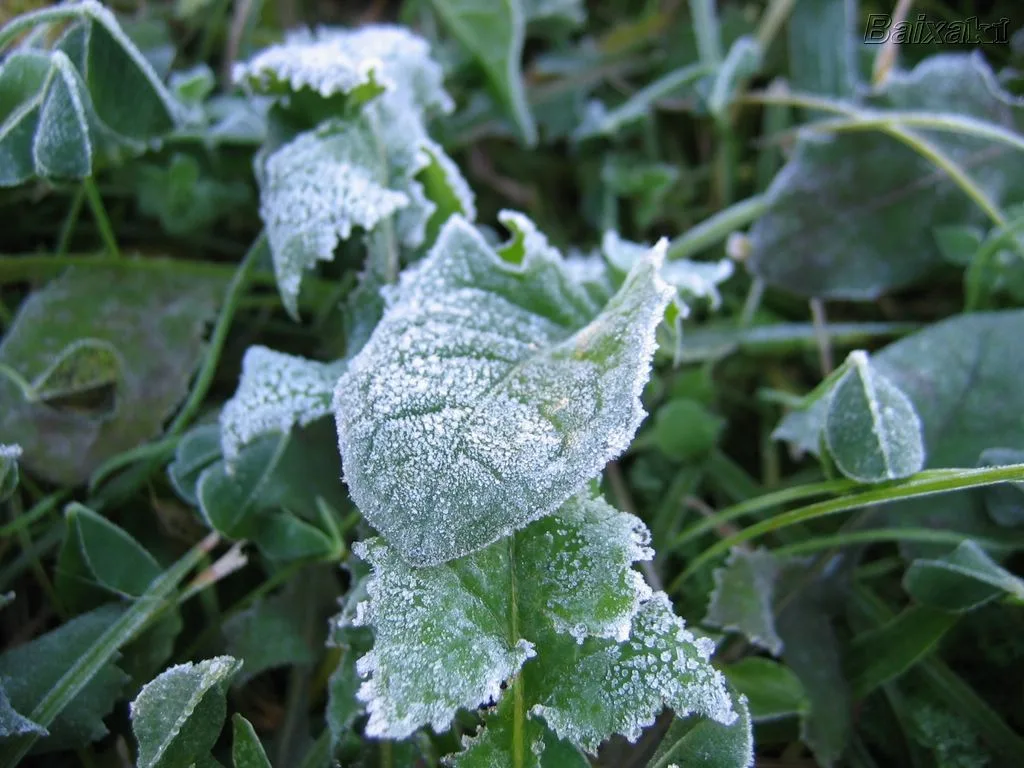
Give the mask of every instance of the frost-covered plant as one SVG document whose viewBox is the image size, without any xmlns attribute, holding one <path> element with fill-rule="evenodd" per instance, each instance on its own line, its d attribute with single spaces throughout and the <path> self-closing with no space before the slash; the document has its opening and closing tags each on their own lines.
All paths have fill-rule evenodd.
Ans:
<svg viewBox="0 0 1024 768">
<path fill-rule="evenodd" d="M 730 275 L 730 264 L 702 270 L 684 261 L 664 266 L 664 244 L 652 249 L 609 234 L 598 257 L 566 261 L 524 215 L 504 211 L 499 218 L 512 237 L 496 246 L 473 224 L 473 197 L 455 165 L 426 133 L 429 117 L 452 106 L 425 42 L 400 27 L 371 27 L 298 33 L 235 68 L 235 80 L 276 100 L 269 140 L 256 159 L 263 219 L 283 301 L 296 314 L 302 275 L 319 261 L 331 260 L 340 241 L 358 237 L 367 255 L 362 283 L 351 299 L 347 354 L 334 362 L 312 361 L 255 346 L 247 352 L 238 393 L 221 411 L 221 451 L 231 465 L 259 438 L 334 415 L 348 489 L 364 518 L 381 534 L 357 545 L 354 552 L 371 567 L 353 589 L 366 598 L 336 619 L 338 633 L 369 628 L 373 647 L 358 660 L 358 700 L 368 713 L 367 736 L 403 740 L 425 725 L 444 732 L 460 709 L 479 709 L 484 725 L 451 760 L 458 765 L 586 765 L 584 755 L 616 733 L 635 740 L 666 706 L 679 716 L 700 715 L 735 733 L 745 763 L 751 752 L 746 706 L 708 661 L 715 645 L 688 632 L 665 595 L 650 588 L 633 565 L 654 555 L 643 522 L 608 505 L 593 482 L 605 464 L 626 450 L 645 414 L 639 399 L 650 372 L 658 329 L 672 300 L 677 316 L 691 297 L 717 298 L 714 285 Z"/>
</svg>

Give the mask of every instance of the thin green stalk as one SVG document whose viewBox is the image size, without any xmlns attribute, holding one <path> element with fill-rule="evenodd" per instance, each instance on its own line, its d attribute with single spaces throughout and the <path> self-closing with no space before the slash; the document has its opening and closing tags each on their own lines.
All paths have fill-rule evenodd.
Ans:
<svg viewBox="0 0 1024 768">
<path fill-rule="evenodd" d="M 872 111 L 861 111 L 854 116 L 817 121 L 804 126 L 807 130 L 836 133 L 869 130 L 882 130 L 892 126 L 917 128 L 977 137 L 1008 145 L 1016 149 L 1024 151 L 1024 137 L 1000 126 L 970 117 L 954 114 L 897 111 L 880 113 Z"/>
<path fill-rule="evenodd" d="M 767 534 L 801 523 L 819 519 L 837 513 L 861 508 L 874 504 L 887 504 L 902 500 L 1006 482 L 1018 482 L 1024 479 L 1024 463 L 1004 466 L 975 469 L 944 469 L 924 471 L 905 480 L 882 484 L 862 492 L 805 506 L 762 521 L 714 544 L 695 558 L 670 586 L 670 591 L 676 591 L 685 580 L 716 558 L 726 553 L 732 548 Z"/>
<path fill-rule="evenodd" d="M 780 558 L 806 554 L 830 549 L 863 544 L 902 542 L 957 545 L 964 541 L 965 536 L 962 532 L 917 528 L 886 528 L 844 532 L 816 537 L 775 548 L 771 551 Z M 996 551 L 1012 551 L 1024 548 L 1024 537 L 1010 537 L 1006 540 L 972 536 L 970 538 L 984 548 Z"/>
<path fill-rule="evenodd" d="M 58 507 L 58 505 L 70 495 L 70 491 L 63 490 L 48 495 L 27 511 L 19 515 L 13 520 L 0 528 L 0 537 L 6 537 L 17 533 L 27 528 L 37 521 L 41 519 Z"/>
<path fill-rule="evenodd" d="M 59 255 L 66 255 L 68 250 L 71 239 L 78 222 L 82 206 L 84 202 L 86 193 L 85 184 L 78 186 L 72 198 L 71 204 L 62 226 L 55 252 Z"/>
<path fill-rule="evenodd" d="M 0 592 L 4 591 L 36 560 L 59 544 L 63 538 L 63 530 L 58 526 L 53 526 L 42 537 L 32 542 L 31 547 L 27 549 L 20 549 L 18 556 L 0 571 Z"/>
<path fill-rule="evenodd" d="M 89 176 L 82 180 L 82 186 L 105 247 L 111 256 L 116 259 L 120 259 L 121 255 L 112 226 L 93 178 Z"/>
<path fill-rule="evenodd" d="M 777 34 L 789 16 L 797 0 L 772 0 L 765 12 L 761 18 L 756 35 L 763 49 L 767 50 Z"/>
<path fill-rule="evenodd" d="M 185 403 L 167 430 L 169 436 L 177 435 L 186 427 L 199 410 L 212 382 L 238 303 L 248 284 L 248 274 L 254 264 L 267 244 L 266 235 L 262 233 L 256 240 L 238 267 L 227 289 L 222 307 L 211 336 L 203 363 Z"/>
<path fill-rule="evenodd" d="M 94 494 L 100 485 L 113 474 L 124 467 L 141 460 L 151 459 L 162 460 L 172 455 L 181 439 L 180 435 L 171 435 L 160 440 L 143 444 L 114 456 L 103 463 L 95 470 L 90 478 L 88 488 L 89 494 Z"/>
<path fill-rule="evenodd" d="M 108 627 L 74 663 L 27 716 L 44 728 L 49 727 L 66 706 L 72 701 L 106 664 L 110 662 L 122 647 L 134 639 L 173 602 L 169 599 L 181 582 L 206 554 L 214 548 L 220 539 L 216 534 L 210 534 L 152 582 L 148 589 Z M 9 746 L 0 761 L 0 768 L 14 768 L 31 749 L 39 738 L 38 734 L 32 732 Z"/>
<path fill-rule="evenodd" d="M 721 63 L 723 57 L 721 36 L 716 7 L 715 0 L 689 0 L 689 6 L 698 48 L 699 60 L 703 63 L 715 66 Z"/>
<path fill-rule="evenodd" d="M 729 235 L 747 226 L 768 211 L 769 203 L 766 195 L 758 195 L 733 204 L 701 222 L 673 240 L 668 246 L 667 259 L 680 259 L 687 258 L 726 239 Z"/>
</svg>

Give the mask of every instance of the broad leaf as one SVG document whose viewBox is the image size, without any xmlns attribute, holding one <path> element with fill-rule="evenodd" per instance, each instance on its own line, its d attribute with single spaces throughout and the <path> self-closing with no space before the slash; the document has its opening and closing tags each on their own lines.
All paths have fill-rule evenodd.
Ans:
<svg viewBox="0 0 1024 768">
<path fill-rule="evenodd" d="M 138 744 L 138 767 L 143 768 L 187 768 L 199 758 L 208 754 L 219 736 L 226 714 L 226 689 L 242 664 L 226 655 L 194 664 L 190 662 L 170 667 L 143 688 L 131 705 L 132 728 Z"/>
<path fill-rule="evenodd" d="M 920 604 L 947 611 L 964 612 L 974 609 L 1004 595 L 1012 596 L 1017 602 L 1024 602 L 1024 580 L 1018 578 L 999 565 L 973 541 L 966 540 L 947 556 L 936 559 L 918 559 L 911 563 L 904 576 L 903 584 L 908 593 Z"/>
<path fill-rule="evenodd" d="M 700 766 L 704 768 L 748 768 L 753 765 L 753 739 L 751 713 L 745 696 L 734 697 L 733 706 L 739 716 L 732 724 L 727 725 L 708 718 L 675 719 L 663 739 L 647 768 L 670 768 L 674 766 Z"/>
<path fill-rule="evenodd" d="M 18 485 L 20 476 L 18 462 L 22 454 L 22 448 L 16 444 L 0 444 L 0 502 L 5 501 L 12 496 Z"/>
<path fill-rule="evenodd" d="M 0 743 L 7 739 L 30 733 L 34 733 L 43 736 L 47 735 L 47 730 L 17 712 L 11 704 L 1 684 L 0 686 Z"/>
<path fill-rule="evenodd" d="M 847 358 L 848 370 L 839 380 L 830 394 L 825 427 L 825 434 L 830 453 L 840 471 L 849 478 L 862 482 L 880 482 L 907 477 L 923 469 L 925 459 L 920 420 L 907 396 L 871 363 L 866 353 L 856 350 Z"/>
<path fill-rule="evenodd" d="M 339 649 L 340 657 L 328 683 L 328 701 L 325 715 L 332 739 L 332 745 L 336 748 L 358 717 L 364 713 L 364 704 L 357 696 L 361 681 L 357 668 L 357 659 L 370 651 L 373 643 L 373 635 L 369 628 L 354 625 L 358 605 L 366 598 L 366 586 L 369 576 L 369 566 L 362 560 L 350 558 L 343 567 L 348 571 L 351 586 L 342 603 L 342 611 L 332 619 L 327 645 Z"/>
<path fill-rule="evenodd" d="M 638 519 L 613 509 L 600 498 L 575 497 L 556 514 L 539 520 L 520 532 L 471 555 L 444 564 L 423 568 L 410 568 L 393 548 L 378 538 L 360 544 L 357 553 L 373 565 L 373 576 L 367 585 L 369 600 L 363 605 L 356 622 L 373 627 L 374 649 L 357 663 L 359 671 L 369 678 L 358 694 L 368 705 L 370 719 L 365 732 L 376 737 L 403 738 L 426 723 L 438 731 L 446 730 L 457 709 L 477 706 L 499 697 L 502 683 L 538 652 L 538 643 L 550 633 L 566 633 L 572 646 L 588 637 L 626 639 L 634 612 L 651 591 L 630 564 L 653 554 L 646 546 L 649 535 Z"/>
<path fill-rule="evenodd" d="M 777 175 L 768 192 L 772 209 L 753 226 L 750 235 L 752 251 L 746 263 L 759 279 L 804 296 L 866 300 L 917 281 L 942 263 L 943 257 L 931 233 L 936 222 L 970 224 L 982 221 L 981 214 L 948 175 L 895 138 L 875 131 L 858 131 L 830 137 L 813 132 L 813 124 L 799 140 L 787 166 Z M 1024 127 L 1023 102 L 1005 93 L 981 55 L 943 54 L 927 58 L 911 72 L 890 74 L 883 92 L 871 97 L 868 106 L 913 111 L 954 113 L 993 123 L 1018 134 Z M 1017 149 L 965 134 L 922 131 L 918 133 L 957 161 L 997 205 L 1018 199 L 1019 180 L 1024 174 L 1024 155 Z"/>
<path fill-rule="evenodd" d="M 206 322 L 213 314 L 222 286 L 220 280 L 153 270 L 86 267 L 71 269 L 26 299 L 0 345 L 0 361 L 35 386 L 26 394 L 8 379 L 0 376 L 0 431 L 23 446 L 25 466 L 51 482 L 73 485 L 83 481 L 105 460 L 159 434 L 163 423 L 187 391 L 192 372 L 199 359 Z"/>
<path fill-rule="evenodd" d="M 470 53 L 479 64 L 498 99 L 509 113 L 523 141 L 532 146 L 537 142 L 537 129 L 526 98 L 525 88 L 520 70 L 527 20 L 522 0 L 431 0 L 432 5 L 447 28 Z"/>
<path fill-rule="evenodd" d="M 0 655 L 0 684 L 13 708 L 29 717 L 37 706 L 79 658 L 121 613 L 121 608 L 107 606 L 75 618 L 26 644 L 11 649 Z M 46 729 L 49 734 L 38 744 L 37 749 L 45 752 L 78 747 L 107 735 L 103 719 L 112 709 L 121 694 L 128 677 L 112 662 L 101 668 Z"/>
<path fill-rule="evenodd" d="M 991 519 L 1004 528 L 1024 525 L 1024 482 L 997 485 L 983 490 L 986 509 Z M 1017 463 L 1024 463 L 1024 450 L 1000 448 L 992 448 L 982 451 L 978 462 L 978 466 L 1000 466 Z"/>
<path fill-rule="evenodd" d="M 755 722 L 770 721 L 790 716 L 806 714 L 811 706 L 799 678 L 783 664 L 766 658 L 750 656 L 724 668 L 723 673 L 733 687 L 746 697 L 751 719 Z"/>
<path fill-rule="evenodd" d="M 360 511 L 406 559 L 417 565 L 435 564 L 472 552 L 555 510 L 628 445 L 644 415 L 638 398 L 650 367 L 656 328 L 671 291 L 657 275 L 659 251 L 638 263 L 622 287 L 602 310 L 567 276 L 559 256 L 525 218 L 507 213 L 502 219 L 515 231 L 513 241 L 495 252 L 463 218 L 451 218 L 425 261 L 406 273 L 376 331 L 337 384 L 335 410 L 346 481 Z"/>
<path fill-rule="evenodd" d="M 602 742 L 614 734 L 622 734 L 633 743 L 667 706 L 679 716 L 700 715 L 727 726 L 739 720 L 722 677 L 708 662 L 715 645 L 706 638 L 695 638 L 673 612 L 666 594 L 659 592 L 642 605 L 634 617 L 628 640 L 619 644 L 589 640 L 580 649 L 573 668 L 561 660 L 555 663 L 561 674 L 547 670 L 548 689 L 539 696 L 540 702 L 531 708 L 531 714 L 542 717 L 557 735 L 593 753 Z M 751 745 L 748 723 L 746 745 Z"/>
<path fill-rule="evenodd" d="M 121 528 L 81 504 L 71 503 L 65 511 L 66 532 L 63 547 L 59 557 L 55 585 L 66 604 L 80 608 L 110 597 L 110 593 L 128 597 L 137 597 L 143 594 L 151 583 L 163 570 L 152 556 L 133 538 Z"/>
<path fill-rule="evenodd" d="M 273 432 L 289 433 L 294 425 L 304 426 L 329 414 L 334 385 L 344 367 L 344 363 L 322 363 L 273 351 L 261 346 L 253 346 L 248 349 L 243 360 L 241 377 L 237 392 L 224 406 L 220 416 L 221 442 L 224 457 L 231 463 L 236 459 L 241 449 L 257 438 Z"/>
<path fill-rule="evenodd" d="M 715 584 L 703 623 L 727 630 L 740 632 L 753 644 L 767 650 L 777 656 L 782 652 L 783 643 L 776 630 L 773 605 L 776 583 L 782 566 L 771 553 L 763 550 L 751 552 L 733 550 L 724 566 L 715 570 L 714 575 Z"/>
<path fill-rule="evenodd" d="M 251 723 L 241 715 L 236 713 L 232 717 L 233 734 L 232 753 L 233 768 L 273 768 Z"/>
<path fill-rule="evenodd" d="M 302 618 L 306 608 L 301 597 L 295 594 L 295 590 L 287 589 L 281 593 L 266 600 L 259 600 L 250 607 L 226 620 L 223 625 L 227 652 L 245 664 L 234 682 L 239 686 L 268 669 L 298 664 L 312 664 L 316 659 L 306 637 Z"/>
</svg>

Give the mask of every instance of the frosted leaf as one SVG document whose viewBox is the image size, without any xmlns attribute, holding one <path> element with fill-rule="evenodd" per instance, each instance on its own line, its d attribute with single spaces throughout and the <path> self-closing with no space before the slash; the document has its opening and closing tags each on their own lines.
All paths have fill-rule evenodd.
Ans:
<svg viewBox="0 0 1024 768">
<path fill-rule="evenodd" d="M 220 415 L 221 441 L 224 458 L 231 463 L 243 447 L 259 437 L 271 432 L 289 432 L 294 425 L 304 426 L 328 414 L 334 386 L 344 366 L 344 362 L 322 363 L 274 351 L 262 346 L 253 346 L 248 349 L 243 360 L 239 386 L 235 394 L 224 406 Z"/>
<path fill-rule="evenodd" d="M 22 447 L 17 444 L 0 444 L 0 502 L 5 501 L 12 495 L 19 482 L 19 471 L 18 462 L 22 454 Z"/>
<path fill-rule="evenodd" d="M 708 662 L 715 645 L 707 638 L 696 638 L 673 612 L 667 596 L 659 591 L 635 615 L 629 640 L 619 645 L 590 641 L 584 648 L 575 669 L 560 676 L 542 702 L 530 708 L 531 715 L 540 716 L 557 735 L 593 753 L 603 740 L 620 733 L 633 743 L 667 705 L 680 717 L 697 713 L 728 726 L 737 719 L 723 676 Z"/>
<path fill-rule="evenodd" d="M 353 30 L 325 28 L 291 31 L 283 43 L 265 48 L 248 62 L 235 64 L 232 75 L 235 83 L 243 83 L 260 92 L 278 94 L 309 88 L 325 98 L 362 89 L 404 94 L 422 111 L 450 112 L 455 105 L 443 88 L 443 69 L 430 56 L 429 45 L 424 39 L 402 27 L 387 25 L 369 25 Z"/>
<path fill-rule="evenodd" d="M 776 583 L 781 565 L 770 552 L 763 550 L 748 552 L 733 550 L 723 567 L 714 571 L 714 587 L 703 623 L 729 631 L 739 631 L 753 644 L 777 656 L 783 651 L 783 642 L 776 631 L 773 604 Z"/>
<path fill-rule="evenodd" d="M 728 259 L 723 259 L 717 262 L 699 262 L 686 259 L 667 260 L 661 270 L 661 276 L 668 283 L 676 288 L 684 302 L 688 299 L 707 299 L 712 309 L 718 309 L 721 303 L 721 297 L 716 287 L 731 277 L 734 271 L 734 263 Z M 622 239 L 615 231 L 607 231 L 602 242 L 602 251 L 611 269 L 625 275 L 648 250 L 648 246 Z"/>
<path fill-rule="evenodd" d="M 277 280 L 284 304 L 293 315 L 297 315 L 297 301 L 302 273 L 314 266 L 317 260 L 331 261 L 339 241 L 349 237 L 354 226 L 369 229 L 411 201 L 405 193 L 389 189 L 382 177 L 374 136 L 363 121 L 330 121 L 314 131 L 303 133 L 267 157 L 260 173 L 261 199 L 260 213 L 266 227 Z"/>
<path fill-rule="evenodd" d="M 519 671 L 548 635 L 569 632 L 573 647 L 587 637 L 625 639 L 632 617 L 651 592 L 631 563 L 651 557 L 648 532 L 636 517 L 616 510 L 599 498 L 574 497 L 556 513 L 487 548 L 442 565 L 413 569 L 380 537 L 357 545 L 356 553 L 371 563 L 374 573 L 367 587 L 369 599 L 361 604 L 355 623 L 372 627 L 375 639 L 373 650 L 357 662 L 360 673 L 368 678 L 358 696 L 367 703 L 370 717 L 366 732 L 371 736 L 400 739 L 427 723 L 438 731 L 446 729 L 457 708 L 478 706 L 499 698 L 501 684 Z"/>
<path fill-rule="evenodd" d="M 337 384 L 334 403 L 346 482 L 360 511 L 410 563 L 429 566 L 472 552 L 555 510 L 626 448 L 645 414 L 638 399 L 650 371 L 655 331 L 671 291 L 656 274 L 661 251 L 656 249 L 638 264 L 602 311 L 566 273 L 559 255 L 524 217 L 505 212 L 501 218 L 515 234 L 497 253 L 462 217 L 451 217 L 427 257 L 404 274 L 378 327 Z"/>
<path fill-rule="evenodd" d="M 847 360 L 848 370 L 835 385 L 830 395 L 825 425 L 825 436 L 829 451 L 841 472 L 849 478 L 862 482 L 880 482 L 907 477 L 921 470 L 926 462 L 921 421 L 911 401 L 901 389 L 872 364 L 864 351 L 858 350 L 850 353 Z"/>
</svg>

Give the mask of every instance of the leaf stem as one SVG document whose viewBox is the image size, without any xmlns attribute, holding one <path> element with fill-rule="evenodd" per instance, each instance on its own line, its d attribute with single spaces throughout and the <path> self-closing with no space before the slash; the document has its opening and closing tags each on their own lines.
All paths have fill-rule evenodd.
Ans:
<svg viewBox="0 0 1024 768">
<path fill-rule="evenodd" d="M 82 186 L 105 247 L 113 259 L 120 259 L 121 255 L 112 226 L 93 178 L 89 176 L 82 180 Z"/>
<path fill-rule="evenodd" d="M 887 504 L 902 500 L 1006 482 L 1018 482 L 1024 479 L 1024 463 L 989 468 L 969 469 L 955 468 L 923 471 L 905 480 L 882 484 L 852 495 L 823 501 L 783 513 L 755 524 L 726 539 L 717 542 L 695 558 L 670 586 L 670 591 L 675 591 L 691 576 L 711 561 L 738 545 L 794 525 L 874 504 Z"/>
<path fill-rule="evenodd" d="M 195 380 L 187 400 L 167 430 L 168 437 L 177 435 L 187 426 L 201 406 L 212 382 L 229 329 L 240 299 L 248 283 L 248 276 L 253 264 L 258 258 L 267 244 L 266 236 L 264 232 L 255 241 L 237 269 L 227 289 L 221 311 L 217 319 L 202 366 Z"/>
<path fill-rule="evenodd" d="M 909 542 L 956 545 L 964 541 L 964 534 L 956 531 L 938 530 L 919 528 L 883 528 L 844 532 L 816 537 L 774 548 L 771 552 L 779 557 L 795 556 L 834 548 L 864 544 L 899 542 L 905 541 Z M 984 548 L 996 551 L 1012 551 L 1024 548 L 1024 537 L 1010 537 L 1004 540 L 972 536 L 970 538 Z"/>
<path fill-rule="evenodd" d="M 84 184 L 78 186 L 72 198 L 70 207 L 61 228 L 60 234 L 56 248 L 57 255 L 66 255 L 76 226 L 78 222 L 82 206 L 84 202 L 86 193 L 86 189 Z"/>
<path fill-rule="evenodd" d="M 670 243 L 667 252 L 667 259 L 680 259 L 687 258 L 725 239 L 734 232 L 745 227 L 767 212 L 769 203 L 766 195 L 758 195 L 736 203 L 716 213 L 688 230 Z"/>
</svg>

